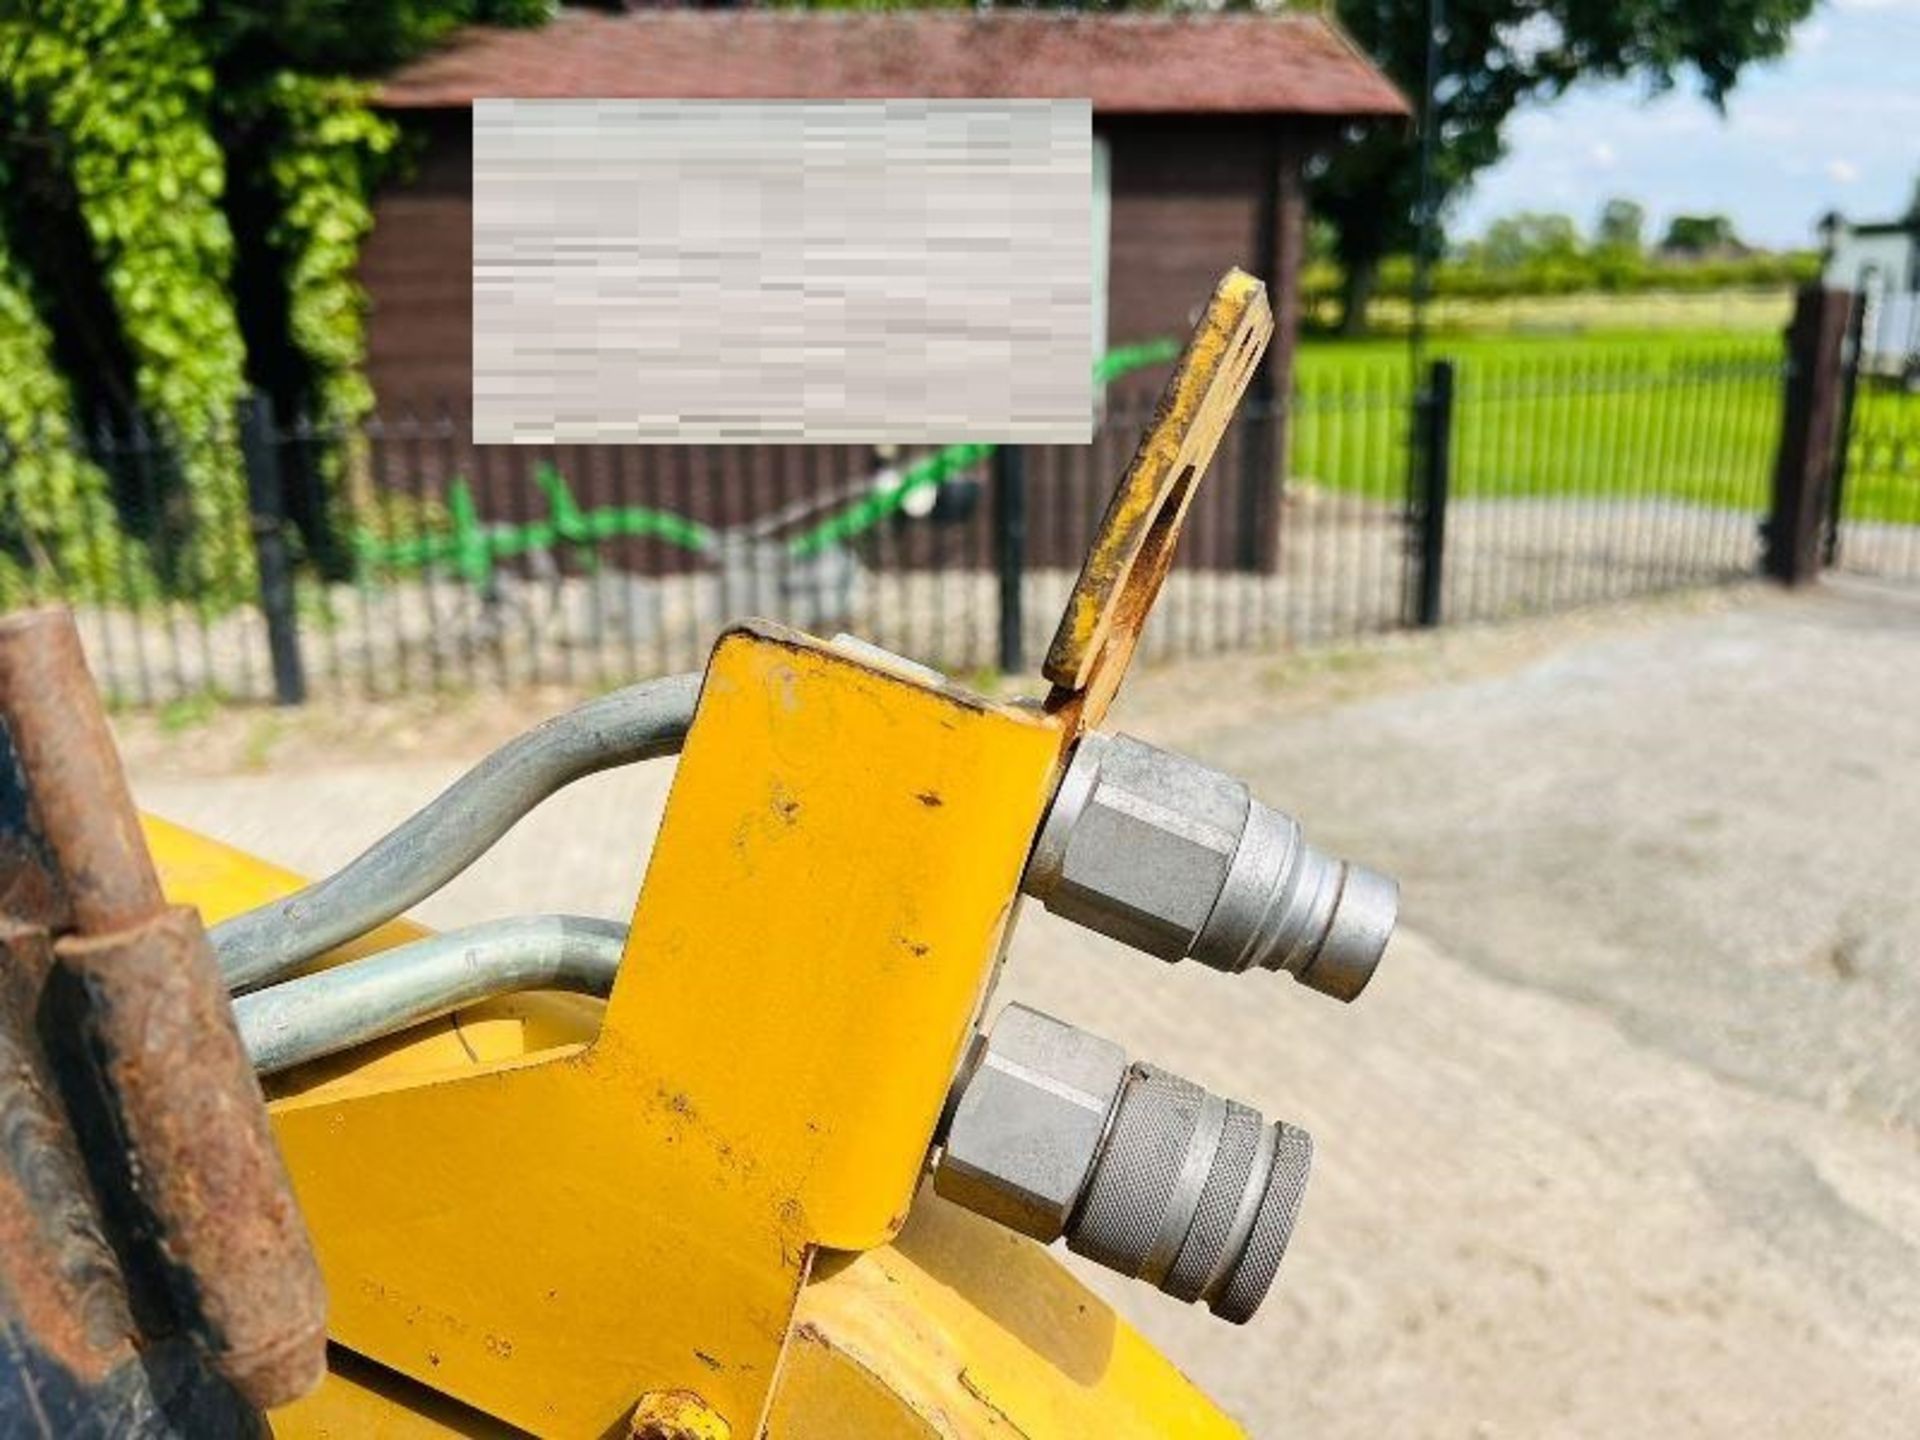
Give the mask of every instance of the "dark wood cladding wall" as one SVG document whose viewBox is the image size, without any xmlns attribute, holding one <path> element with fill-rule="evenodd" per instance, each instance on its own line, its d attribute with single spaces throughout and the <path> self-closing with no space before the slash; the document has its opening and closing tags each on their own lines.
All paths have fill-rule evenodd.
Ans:
<svg viewBox="0 0 1920 1440">
<path fill-rule="evenodd" d="M 1114 345 L 1188 332 L 1222 270 L 1234 264 L 1271 278 L 1277 301 L 1293 289 L 1277 271 L 1298 263 L 1298 148 L 1274 121 L 1159 117 L 1102 117 L 1095 123 L 1112 145 L 1108 336 Z M 408 180 L 382 193 L 360 272 L 370 300 L 368 370 L 384 416 L 446 416 L 464 433 L 471 408 L 471 128 L 467 110 L 416 113 L 407 119 L 420 161 Z M 406 447 L 406 460 L 383 483 L 438 492 L 451 473 L 467 477 L 484 515 L 509 521 L 543 514 L 546 503 L 530 479 L 542 454 L 555 462 L 582 503 L 658 504 L 722 527 L 737 526 L 810 493 L 872 471 L 871 453 L 844 447 L 703 447 L 681 452 L 570 446 L 547 452 L 430 444 Z M 1084 550 L 1105 494 L 1125 465 L 1144 413 L 1125 397 L 1152 393 L 1168 372 L 1163 366 L 1131 377 L 1115 401 L 1128 418 L 1079 457 L 1053 447 L 1035 456 L 1029 529 L 1033 564 L 1075 564 Z M 1183 546 L 1183 563 L 1216 569 L 1247 561 L 1244 519 L 1255 512 L 1262 532 L 1273 529 L 1277 505 L 1248 511 L 1237 497 L 1285 446 L 1278 424 L 1264 447 L 1243 442 L 1240 427 L 1221 450 Z M 954 528 L 930 522 L 901 526 L 891 564 L 923 564 L 942 545 L 972 546 Z M 1294 333 L 1284 312 L 1273 357 L 1283 387 Z M 1251 550 L 1263 568 L 1273 563 L 1271 534 Z M 665 554 L 649 544 L 644 553 L 657 563 Z"/>
<path fill-rule="evenodd" d="M 1272 180 L 1266 124 L 1157 118 L 1116 119 L 1100 125 L 1110 144 L 1109 337 L 1117 344 L 1164 335 L 1182 335 L 1193 326 L 1220 273 L 1233 264 L 1264 275 L 1267 263 L 1256 253 L 1263 188 Z"/>
<path fill-rule="evenodd" d="M 405 133 L 418 163 L 405 182 L 386 188 L 375 201 L 375 223 L 362 251 L 359 276 L 369 299 L 367 372 L 382 411 L 393 415 L 411 409 L 433 412 L 444 406 L 463 419 L 470 410 L 472 337 L 472 150 L 470 112 L 428 112 L 411 118 Z"/>
</svg>

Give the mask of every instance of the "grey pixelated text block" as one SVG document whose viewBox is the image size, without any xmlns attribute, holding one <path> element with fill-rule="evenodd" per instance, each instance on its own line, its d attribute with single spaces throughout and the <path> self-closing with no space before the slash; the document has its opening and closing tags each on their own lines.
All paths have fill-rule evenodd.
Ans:
<svg viewBox="0 0 1920 1440">
<path fill-rule="evenodd" d="M 1087 101 L 636 102 L 479 100 L 474 106 L 474 439 L 486 443 L 786 441 L 940 443 L 968 440 L 1086 443 L 1092 422 L 1091 132 Z"/>
</svg>

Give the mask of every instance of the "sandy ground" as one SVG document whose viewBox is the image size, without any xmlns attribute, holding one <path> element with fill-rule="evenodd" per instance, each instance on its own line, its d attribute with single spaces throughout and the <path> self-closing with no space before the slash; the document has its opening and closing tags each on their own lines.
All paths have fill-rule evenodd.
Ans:
<svg viewBox="0 0 1920 1440">
<path fill-rule="evenodd" d="M 1148 672 L 1122 700 L 1121 725 L 1242 773 L 1325 843 L 1397 873 L 1404 885 L 1404 925 L 1371 991 L 1348 1009 L 1275 977 L 1235 978 L 1146 960 L 1028 909 L 1003 989 L 1314 1131 L 1319 1155 L 1305 1213 L 1273 1299 L 1244 1331 L 1093 1271 L 1088 1276 L 1259 1436 L 1883 1436 L 1913 1432 L 1920 1418 L 1920 903 L 1912 879 L 1920 822 L 1920 592 L 1837 585 L 1797 598 L 1754 590 L 1487 631 L 1463 629 L 1304 660 L 1218 659 Z M 222 719 L 181 733 L 134 721 L 128 738 L 137 791 L 148 807 L 308 870 L 337 864 L 525 718 L 526 704 L 469 699 L 448 707 Z M 553 801 L 422 914 L 440 924 L 535 908 L 627 913 L 667 779 L 656 767 L 593 780 Z"/>
</svg>

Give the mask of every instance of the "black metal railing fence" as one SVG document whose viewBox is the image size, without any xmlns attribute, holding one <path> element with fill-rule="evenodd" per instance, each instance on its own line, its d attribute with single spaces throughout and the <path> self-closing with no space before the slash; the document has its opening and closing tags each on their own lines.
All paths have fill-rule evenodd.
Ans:
<svg viewBox="0 0 1920 1440">
<path fill-rule="evenodd" d="M 1920 580 L 1920 389 L 1907 382 L 1860 376 L 1851 377 L 1858 388 L 1850 397 L 1849 413 L 1840 452 L 1841 473 L 1837 480 L 1828 562 L 1847 572 L 1888 580 Z"/>
<path fill-rule="evenodd" d="M 1451 620 L 1493 620 L 1735 580 L 1755 574 L 1781 420 L 1785 360 L 1777 340 L 1766 339 L 1643 349 L 1620 347 L 1594 356 L 1460 363 L 1453 389 L 1452 445 L 1440 614 Z"/>
<path fill-rule="evenodd" d="M 726 623 L 755 614 L 821 633 L 844 629 L 957 674 L 1033 664 L 1044 646 L 1112 489 L 1150 417 L 1150 396 L 1115 394 L 1088 445 L 902 452 L 850 447 L 478 447 L 454 410 L 426 408 L 341 426 L 274 416 L 261 400 L 189 437 L 134 422 L 52 430 L 0 453 L 0 605 L 59 598 L 74 606 L 103 684 L 118 703 L 151 707 L 202 694 L 246 700 L 552 682 L 586 687 L 695 666 Z M 1784 363 L 1777 342 L 1614 349 L 1550 362 L 1492 357 L 1438 362 L 1417 379 L 1394 357 L 1310 367 L 1283 403 L 1242 406 L 1192 507 L 1176 566 L 1142 644 L 1147 658 L 1336 643 L 1414 625 L 1496 618 L 1751 575 L 1779 418 Z M 228 475 L 226 489 L 189 491 L 188 476 Z"/>
</svg>

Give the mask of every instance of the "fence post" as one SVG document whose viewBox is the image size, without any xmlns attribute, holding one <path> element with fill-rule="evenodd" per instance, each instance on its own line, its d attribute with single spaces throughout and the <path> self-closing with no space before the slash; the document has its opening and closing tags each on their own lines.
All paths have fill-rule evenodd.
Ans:
<svg viewBox="0 0 1920 1440">
<path fill-rule="evenodd" d="M 1271 384 L 1253 385 L 1235 419 L 1241 428 L 1243 447 L 1236 520 L 1234 565 L 1242 571 L 1261 573 L 1271 568 L 1274 542 L 1269 533 L 1272 529 L 1273 500 L 1277 487 L 1277 467 L 1279 415 Z"/>
<path fill-rule="evenodd" d="M 1026 554 L 1025 456 L 1022 446 L 1002 443 L 993 452 L 991 471 L 996 566 L 998 581 L 998 668 L 1003 675 L 1020 674 L 1025 668 L 1023 633 L 1023 582 Z"/>
<path fill-rule="evenodd" d="M 254 393 L 240 400 L 239 426 L 242 455 L 248 481 L 250 524 L 258 565 L 261 606 L 266 625 L 273 674 L 275 701 L 281 705 L 299 705 L 306 699 L 306 685 L 299 641 L 292 570 L 285 534 L 286 514 L 271 399 L 263 393 Z"/>
<path fill-rule="evenodd" d="M 1413 623 L 1423 628 L 1442 624 L 1446 523 L 1450 483 L 1451 439 L 1454 399 L 1454 366 L 1451 360 L 1440 359 L 1430 362 L 1423 386 L 1415 398 L 1415 468 L 1418 549 L 1415 575 Z"/>
<path fill-rule="evenodd" d="M 1855 292 L 1851 296 L 1841 356 L 1840 398 L 1828 499 L 1822 559 L 1822 567 L 1831 568 L 1838 562 L 1841 523 L 1849 457 L 1850 438 L 1857 393 L 1866 317 L 1865 295 Z"/>
<path fill-rule="evenodd" d="M 1842 354 L 1853 298 L 1850 292 L 1826 289 L 1815 283 L 1798 290 L 1793 317 L 1786 334 L 1787 358 L 1782 425 L 1774 472 L 1771 511 L 1762 528 L 1764 573 L 1786 585 L 1797 585 L 1817 578 L 1824 549 L 1824 534 L 1833 480 L 1842 382 Z"/>
</svg>

